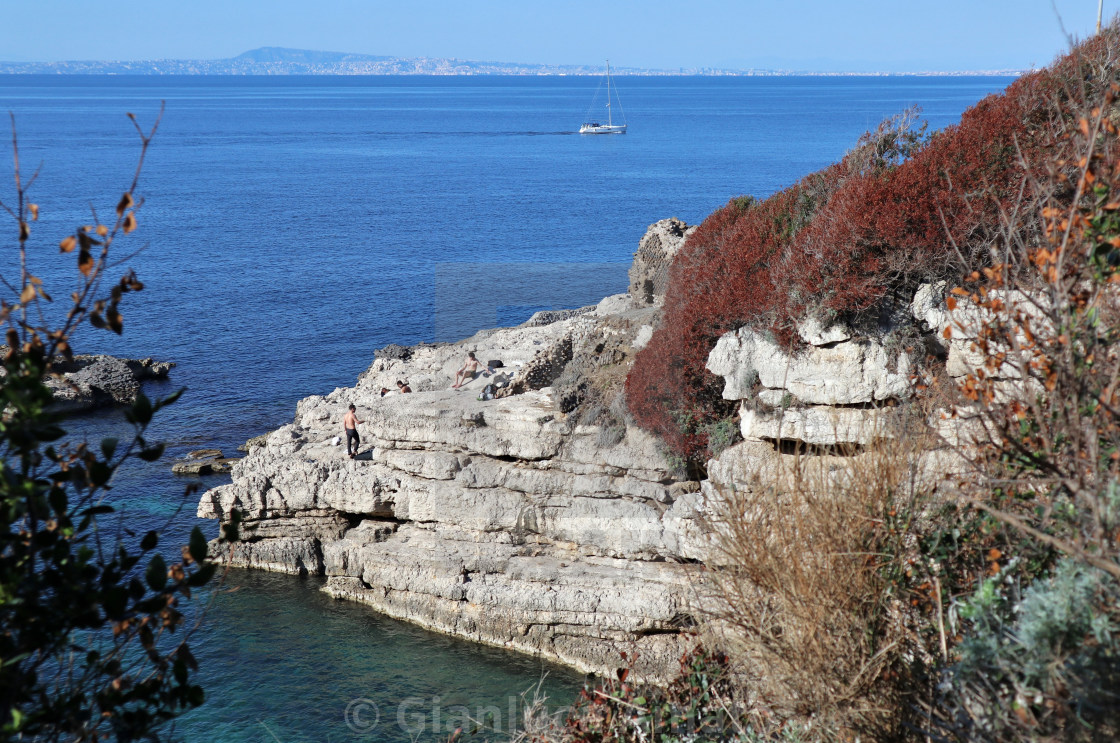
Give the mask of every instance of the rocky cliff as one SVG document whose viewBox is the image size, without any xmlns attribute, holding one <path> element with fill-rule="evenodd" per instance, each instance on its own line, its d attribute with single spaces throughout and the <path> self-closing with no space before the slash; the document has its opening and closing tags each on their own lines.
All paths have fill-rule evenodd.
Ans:
<svg viewBox="0 0 1120 743">
<path fill-rule="evenodd" d="M 577 313 L 542 313 L 520 327 L 485 331 L 457 344 L 390 349 L 379 355 L 354 386 L 300 401 L 294 421 L 271 434 L 234 467 L 232 483 L 205 493 L 198 515 L 218 519 L 239 508 L 246 519 L 236 564 L 283 572 L 324 574 L 330 594 L 367 603 L 381 612 L 473 640 L 539 654 L 581 669 L 602 671 L 620 664 L 619 650 L 636 650 L 646 673 L 659 676 L 691 642 L 681 631 L 695 624 L 689 608 L 700 569 L 696 542 L 698 483 L 679 479 L 657 441 L 626 423 L 615 401 L 632 354 L 650 336 L 658 308 L 619 294 Z M 503 366 L 454 390 L 454 375 L 472 349 L 481 360 L 500 360 Z M 362 454 L 350 460 L 340 439 L 342 418 L 349 403 L 357 405 Z M 650 229 L 660 242 L 649 254 L 658 261 L 685 238 L 676 223 L 666 220 Z M 479 400 L 480 391 L 493 383 L 509 383 L 494 399 Z M 396 380 L 408 381 L 412 394 L 397 393 Z"/>
<path fill-rule="evenodd" d="M 750 489 L 764 471 L 782 464 L 784 441 L 823 459 L 858 455 L 871 436 L 890 436 L 897 404 L 911 395 L 911 354 L 891 342 L 891 328 L 870 334 L 806 322 L 801 329 L 806 351 L 791 356 L 747 328 L 725 336 L 712 352 L 708 367 L 726 379 L 725 398 L 740 400 L 739 426 L 744 440 L 710 462 L 704 483 L 688 480 L 654 438 L 630 424 L 620 392 L 634 353 L 647 342 L 657 321 L 666 267 L 690 231 L 676 219 L 652 225 L 635 258 L 630 291 L 579 311 L 541 314 L 520 327 L 482 331 L 461 343 L 385 349 L 353 386 L 300 401 L 294 421 L 269 435 L 233 468 L 233 482 L 203 494 L 198 515 L 222 519 L 238 508 L 246 520 L 234 562 L 247 567 L 327 576 L 326 592 L 363 602 L 381 612 L 461 637 L 545 656 L 581 669 L 603 672 L 620 664 L 619 650 L 637 651 L 639 674 L 656 679 L 671 673 L 681 652 L 693 645 L 706 564 L 718 559 L 706 545 L 705 501 L 726 489 Z M 947 321 L 935 288 L 927 287 L 903 313 L 928 342 Z M 503 365 L 457 389 L 449 389 L 468 351 Z M 349 403 L 356 404 L 363 441 L 359 457 L 350 459 L 341 440 L 343 416 Z M 396 380 L 408 381 L 412 394 L 396 393 Z M 932 459 L 928 469 L 942 471 L 947 462 Z M 490 384 L 494 399 L 478 399 Z"/>
</svg>

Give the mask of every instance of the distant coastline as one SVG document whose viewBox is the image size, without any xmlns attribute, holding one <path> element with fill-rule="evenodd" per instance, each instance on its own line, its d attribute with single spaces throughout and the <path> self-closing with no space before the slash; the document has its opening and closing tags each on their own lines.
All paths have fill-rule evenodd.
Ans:
<svg viewBox="0 0 1120 743">
<path fill-rule="evenodd" d="M 409 58 L 264 47 L 231 58 L 207 60 L 183 60 L 169 59 L 130 61 L 0 62 L 0 74 L 115 75 L 184 75 L 273 76 L 309 75 L 340 76 L 373 75 L 382 76 L 432 75 L 447 76 L 586 76 L 602 74 L 600 65 L 555 65 L 478 61 L 425 57 Z M 953 76 L 1019 76 L 1027 70 L 917 71 L 895 72 L 824 72 L 808 70 L 713 68 L 648 69 L 611 66 L 614 74 L 630 76 L 814 76 L 828 77 Z"/>
</svg>

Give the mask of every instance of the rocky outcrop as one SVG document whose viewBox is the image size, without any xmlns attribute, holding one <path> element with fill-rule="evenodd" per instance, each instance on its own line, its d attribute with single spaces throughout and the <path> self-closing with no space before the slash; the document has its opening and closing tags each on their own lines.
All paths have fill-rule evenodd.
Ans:
<svg viewBox="0 0 1120 743">
<path fill-rule="evenodd" d="M 231 472 L 234 464 L 239 460 L 235 458 L 226 458 L 219 449 L 205 449 L 188 452 L 185 459 L 172 463 L 172 473 L 179 475 L 189 475 L 196 476 Z"/>
<path fill-rule="evenodd" d="M 847 468 L 877 441 L 920 436 L 910 465 L 915 469 L 912 483 L 932 484 L 968 467 L 958 448 L 975 442 L 976 422 L 965 416 L 935 408 L 916 421 L 917 409 L 906 404 L 915 398 L 915 381 L 928 371 L 918 366 L 915 354 L 924 351 L 932 358 L 948 359 L 947 373 L 955 379 L 976 367 L 952 360 L 976 356 L 973 340 L 984 317 L 962 302 L 953 312 L 946 305 L 943 285 L 921 285 L 903 312 L 890 313 L 890 322 L 863 333 L 842 324 L 825 325 L 810 319 L 798 326 L 802 347 L 788 352 L 747 326 L 722 336 L 708 356 L 707 368 L 724 379 L 723 398 L 739 402 L 739 428 L 744 441 L 727 449 L 708 465 L 708 479 L 702 485 L 706 504 L 725 491 L 749 491 L 761 482 L 779 483 L 794 470 L 827 472 Z"/>
<path fill-rule="evenodd" d="M 620 650 L 637 651 L 638 673 L 654 679 L 668 674 L 693 640 L 694 596 L 703 579 L 698 483 L 677 480 L 658 441 L 628 423 L 617 401 L 637 341 L 651 332 L 657 309 L 635 306 L 629 295 L 617 295 L 581 311 L 539 315 L 518 328 L 487 330 L 457 344 L 397 347 L 379 354 L 354 386 L 300 401 L 294 421 L 271 434 L 234 465 L 231 483 L 205 493 L 198 508 L 199 516 L 224 519 L 236 508 L 246 518 L 234 560 L 245 567 L 325 575 L 327 593 L 367 604 L 384 613 L 465 638 L 540 655 L 589 671 L 608 671 L 621 663 Z M 455 390 L 449 388 L 468 351 L 504 364 Z M 346 457 L 341 418 L 351 402 L 357 407 L 363 445 L 356 460 Z M 485 401 L 478 397 L 484 387 L 508 376 L 510 394 Z M 415 392 L 379 394 L 405 378 Z"/>
<path fill-rule="evenodd" d="M 690 234 L 696 229 L 675 218 L 670 218 L 658 222 L 650 226 L 640 243 L 629 273 L 629 284 L 628 293 L 635 305 L 641 307 L 657 305 L 661 303 L 668 285 L 668 270 L 674 258 Z"/>
<path fill-rule="evenodd" d="M 795 401 L 811 405 L 849 405 L 874 403 L 909 396 L 911 361 L 905 349 L 890 353 L 881 338 L 870 337 L 856 338 L 841 329 L 832 329 L 826 334 L 815 327 L 801 335 L 808 339 L 806 347 L 798 353 L 788 353 L 756 331 L 745 327 L 736 332 L 723 335 L 709 355 L 708 369 L 725 380 L 724 399 L 743 399 L 751 393 L 756 383 L 761 383 L 761 393 L 772 399 L 775 394 L 790 395 Z"/>
<path fill-rule="evenodd" d="M 203 494 L 197 515 L 226 520 L 235 509 L 244 516 L 243 539 L 233 552 L 236 564 L 260 569 L 325 575 L 327 593 L 366 603 L 378 611 L 465 638 L 541 655 L 586 670 L 604 672 L 618 665 L 622 649 L 638 655 L 637 675 L 657 680 L 674 672 L 679 654 L 691 644 L 706 590 L 705 565 L 719 564 L 708 517 L 726 493 L 791 482 L 791 472 L 816 472 L 826 482 L 880 439 L 905 438 L 914 379 L 926 354 L 943 358 L 967 352 L 969 333 L 945 340 L 945 326 L 964 321 L 947 310 L 941 286 L 926 286 L 871 331 L 808 319 L 798 328 L 803 348 L 790 353 L 748 327 L 723 336 L 709 355 L 708 368 L 725 379 L 724 398 L 738 401 L 738 426 L 743 439 L 709 462 L 704 482 L 684 481 L 656 440 L 631 424 L 622 390 L 634 354 L 648 342 L 656 326 L 669 263 L 692 229 L 675 219 L 652 224 L 635 257 L 630 293 L 605 298 L 596 307 L 541 313 L 517 328 L 487 330 L 459 343 L 384 348 L 354 386 L 302 400 L 292 423 L 247 444 L 248 455 L 233 466 L 232 482 Z M 910 482 L 934 481 L 962 466 L 959 455 L 932 439 Z M 468 351 L 502 363 L 455 390 L 450 386 Z M 363 443 L 356 459 L 345 455 L 341 418 L 351 402 L 357 407 Z M 959 420 L 932 421 L 944 445 L 967 431 Z M 413 394 L 391 393 L 397 379 L 408 379 Z"/>
<path fill-rule="evenodd" d="M 787 352 L 761 334 L 747 327 L 724 335 L 709 354 L 707 369 L 724 379 L 723 398 L 740 401 L 740 431 L 745 440 L 794 442 L 816 447 L 864 445 L 890 434 L 896 403 L 912 395 L 912 363 L 906 350 L 888 351 L 886 335 L 858 336 L 840 324 L 824 328 L 817 322 L 806 322 L 798 329 L 805 346 L 797 352 Z"/>
<path fill-rule="evenodd" d="M 71 359 L 57 358 L 52 365 L 55 375 L 43 379 L 54 395 L 52 406 L 57 412 L 68 414 L 79 413 L 110 405 L 130 405 L 135 401 L 144 380 L 166 378 L 175 363 L 156 361 L 150 358 L 140 359 L 125 359 L 104 355 L 76 355 Z"/>
<path fill-rule="evenodd" d="M 295 422 L 278 430 L 234 467 L 232 483 L 206 493 L 198 509 L 201 517 L 224 517 L 237 507 L 245 515 L 245 540 L 235 551 L 240 565 L 327 575 L 328 593 L 365 602 L 384 612 L 474 640 L 537 653 L 588 670 L 605 670 L 618 662 L 617 649 L 634 645 L 650 669 L 667 667 L 688 642 L 679 629 L 688 624 L 689 586 L 696 578 L 694 487 L 673 480 L 657 443 L 635 428 L 609 450 L 599 447 L 597 427 L 576 425 L 559 411 L 549 388 L 485 402 L 475 398 L 482 379 L 459 391 L 447 389 L 466 346 L 417 351 L 409 362 L 378 360 L 359 386 L 301 401 Z M 551 326 L 503 331 L 470 341 L 523 365 L 539 350 L 577 330 L 578 319 Z M 341 417 L 350 401 L 357 405 L 364 441 L 359 458 L 349 460 L 339 439 Z M 442 379 L 441 390 L 379 397 L 383 379 L 404 375 Z"/>
</svg>

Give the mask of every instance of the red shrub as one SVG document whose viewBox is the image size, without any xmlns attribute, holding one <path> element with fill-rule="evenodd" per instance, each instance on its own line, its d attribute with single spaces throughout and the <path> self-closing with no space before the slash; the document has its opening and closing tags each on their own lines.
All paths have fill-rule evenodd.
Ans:
<svg viewBox="0 0 1120 743">
<path fill-rule="evenodd" d="M 722 381 L 705 370 L 706 357 L 721 334 L 745 325 L 768 332 L 788 349 L 797 346 L 796 321 L 810 315 L 854 321 L 870 314 L 892 291 L 906 296 L 920 281 L 951 277 L 984 264 L 988 237 L 1000 224 L 1000 211 L 1016 199 L 1023 178 L 1022 157 L 1029 161 L 1049 146 L 1062 119 L 1054 116 L 1077 83 L 1098 79 L 1109 49 L 1115 50 L 1120 33 L 1113 27 L 1044 71 L 1020 78 L 1002 94 L 989 96 L 964 113 L 959 124 L 936 133 L 915 150 L 901 149 L 879 156 L 896 131 L 889 126 L 866 138 L 840 162 L 761 202 L 735 199 L 708 217 L 682 248 L 672 267 L 661 323 L 651 342 L 638 354 L 627 381 L 627 400 L 639 424 L 659 434 L 676 453 L 695 461 L 705 456 L 707 440 L 700 427 L 733 412 L 721 397 Z"/>
</svg>

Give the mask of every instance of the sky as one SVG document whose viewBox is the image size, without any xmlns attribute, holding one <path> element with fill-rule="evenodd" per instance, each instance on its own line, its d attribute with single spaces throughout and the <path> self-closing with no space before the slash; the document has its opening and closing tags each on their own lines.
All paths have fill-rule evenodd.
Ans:
<svg viewBox="0 0 1120 743">
<path fill-rule="evenodd" d="M 701 68 L 770 68 L 822 72 L 1005 70 L 1044 66 L 1069 46 L 1068 35 L 1083 39 L 1095 30 L 1098 0 L 551 0 L 141 0 L 111 4 L 102 0 L 1 0 L 3 22 L 0 26 L 0 61 L 215 59 L 266 46 L 410 57 L 449 57 L 467 60 L 557 64 L 597 64 L 608 56 L 614 65 L 656 69 Z M 1120 0 L 1104 0 L 1105 21 L 1120 10 Z"/>
</svg>

